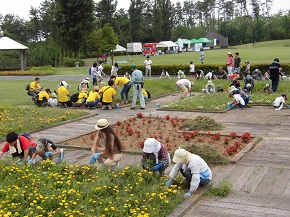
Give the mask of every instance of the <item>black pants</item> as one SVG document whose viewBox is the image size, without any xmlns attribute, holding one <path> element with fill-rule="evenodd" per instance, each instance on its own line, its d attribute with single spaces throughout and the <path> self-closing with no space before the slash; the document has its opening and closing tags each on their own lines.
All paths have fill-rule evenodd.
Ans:
<svg viewBox="0 0 290 217">
<path fill-rule="evenodd" d="M 277 79 L 272 79 L 272 91 L 275 93 L 278 87 L 279 83 L 279 78 Z"/>
<path fill-rule="evenodd" d="M 184 172 L 182 168 L 181 167 L 180 171 L 183 176 L 190 182 L 191 182 L 192 174 L 191 175 L 191 170 L 188 169 Z M 211 181 L 208 179 L 204 179 L 200 177 L 200 180 L 199 187 L 202 186 L 206 185 Z"/>
</svg>

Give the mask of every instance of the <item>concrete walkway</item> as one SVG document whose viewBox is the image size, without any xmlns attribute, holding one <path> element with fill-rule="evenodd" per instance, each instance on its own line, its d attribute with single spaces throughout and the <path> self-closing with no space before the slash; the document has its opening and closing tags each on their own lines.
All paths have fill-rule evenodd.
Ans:
<svg viewBox="0 0 290 217">
<path fill-rule="evenodd" d="M 183 216 L 195 216 L 290 216 L 290 208 L 289 204 L 290 198 L 290 150 L 289 146 L 290 136 L 288 133 L 290 124 L 290 117 L 289 110 L 274 111 L 272 107 L 254 107 L 236 111 L 229 111 L 225 113 L 172 112 L 155 110 L 156 103 L 159 102 L 161 106 L 173 101 L 178 98 L 177 94 L 157 99 L 151 100 L 146 106 L 146 110 L 131 110 L 128 108 L 123 108 L 119 110 L 107 111 L 103 111 L 99 109 L 94 110 L 90 110 L 92 117 L 54 127 L 34 134 L 36 139 L 44 136 L 48 138 L 52 138 L 57 144 L 61 145 L 62 141 L 70 139 L 94 131 L 94 126 L 99 118 L 106 118 L 112 124 L 119 120 L 124 120 L 130 117 L 136 116 L 136 113 L 141 112 L 146 115 L 157 116 L 164 116 L 168 114 L 172 117 L 187 118 L 194 118 L 201 115 L 211 117 L 225 126 L 225 129 L 220 132 L 225 133 L 229 133 L 234 131 L 238 133 L 243 133 L 249 131 L 253 135 L 257 137 L 263 137 L 263 140 L 237 164 L 232 164 L 222 167 L 217 167 L 213 168 L 213 183 L 217 184 L 222 180 L 227 180 L 233 184 L 233 191 L 227 198 L 216 198 L 204 197 Z M 70 163 L 79 164 L 88 164 L 91 153 L 87 150 L 80 150 L 66 149 L 66 161 Z M 135 155 L 125 154 L 120 166 L 131 165 L 140 165 L 141 156 Z"/>
</svg>

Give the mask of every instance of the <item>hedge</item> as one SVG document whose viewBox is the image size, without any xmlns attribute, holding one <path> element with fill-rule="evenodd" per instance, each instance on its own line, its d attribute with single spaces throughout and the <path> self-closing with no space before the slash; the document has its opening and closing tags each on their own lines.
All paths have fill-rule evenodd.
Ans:
<svg viewBox="0 0 290 217">
<path fill-rule="evenodd" d="M 64 57 L 63 60 L 63 65 L 67 67 L 75 67 L 75 62 L 79 62 L 79 66 L 84 66 L 85 62 L 84 64 L 84 60 L 80 59 L 79 59 Z"/>
<path fill-rule="evenodd" d="M 185 72 L 185 74 L 189 74 L 189 65 L 185 64 L 178 64 L 174 65 L 156 65 L 152 66 L 152 75 L 160 75 L 162 70 L 162 69 L 166 69 L 170 74 L 171 75 L 177 75 L 178 70 L 181 70 Z M 217 64 L 209 65 L 205 64 L 201 65 L 202 64 L 197 64 L 194 71 L 203 70 L 205 74 L 208 72 L 213 70 L 217 72 L 219 67 L 222 66 Z M 269 64 L 253 64 L 251 65 L 251 69 L 252 73 L 255 69 L 258 69 L 262 71 L 262 73 L 266 72 L 268 67 L 269 67 Z M 118 72 L 119 75 L 124 75 L 126 71 L 127 71 L 131 73 L 131 69 L 130 65 L 122 65 Z M 290 66 L 290 64 L 283 64 L 282 67 L 283 67 L 283 71 L 287 74 L 289 74 Z M 111 66 L 110 64 L 108 65 L 104 65 L 104 71 L 108 74 L 111 70 Z M 139 69 L 143 72 L 145 72 L 145 66 L 143 65 L 136 65 L 138 70 Z M 245 71 L 245 67 L 241 69 Z M 225 65 L 223 68 L 226 69 Z"/>
</svg>

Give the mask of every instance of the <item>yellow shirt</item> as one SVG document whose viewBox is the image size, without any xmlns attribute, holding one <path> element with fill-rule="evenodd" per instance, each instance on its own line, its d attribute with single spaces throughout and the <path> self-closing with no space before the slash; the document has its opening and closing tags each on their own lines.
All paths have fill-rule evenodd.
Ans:
<svg viewBox="0 0 290 217">
<path fill-rule="evenodd" d="M 110 86 L 103 86 L 100 90 L 101 93 L 102 91 L 103 95 L 103 102 L 107 103 L 111 103 L 113 100 L 113 95 L 117 94 L 116 93 L 115 89 Z"/>
<path fill-rule="evenodd" d="M 60 86 L 57 91 L 58 93 L 59 102 L 66 102 L 68 101 L 68 97 L 69 93 L 68 89 L 63 86 Z"/>
<path fill-rule="evenodd" d="M 115 80 L 115 84 L 118 85 L 118 84 L 123 85 L 127 84 L 130 80 L 128 78 L 124 77 L 117 77 Z"/>
<path fill-rule="evenodd" d="M 100 98 L 100 94 L 99 93 L 94 91 L 90 91 L 89 95 L 86 101 L 89 102 L 95 102 L 97 98 L 98 100 Z"/>
<path fill-rule="evenodd" d="M 40 84 L 35 82 L 36 81 L 30 83 L 30 87 L 29 91 L 32 92 L 36 91 L 35 90 L 35 89 L 40 87 Z"/>
<path fill-rule="evenodd" d="M 48 101 L 49 97 L 49 95 L 46 91 L 42 91 L 38 94 L 39 96 L 38 100 L 41 101 L 44 99 L 42 98 L 46 98 Z"/>
<path fill-rule="evenodd" d="M 80 104 L 81 103 L 83 98 L 87 98 L 87 93 L 85 92 L 80 92 L 78 96 L 78 101 L 74 103 L 76 104 Z"/>
<path fill-rule="evenodd" d="M 144 97 L 148 97 L 148 95 L 144 88 L 142 90 Z"/>
</svg>

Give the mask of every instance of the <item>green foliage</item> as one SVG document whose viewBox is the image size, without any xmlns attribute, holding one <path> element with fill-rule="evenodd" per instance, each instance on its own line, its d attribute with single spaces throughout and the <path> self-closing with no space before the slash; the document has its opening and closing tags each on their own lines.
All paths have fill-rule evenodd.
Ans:
<svg viewBox="0 0 290 217">
<path fill-rule="evenodd" d="M 232 189 L 233 185 L 227 181 L 226 180 L 222 180 L 219 184 L 218 186 L 213 186 L 212 182 L 209 186 L 208 190 L 208 194 L 212 195 L 213 196 L 225 197 L 228 196 L 228 195 Z"/>
<path fill-rule="evenodd" d="M 223 155 L 216 150 L 214 149 L 212 145 L 205 143 L 207 144 L 205 144 L 192 143 L 184 147 L 186 150 L 190 152 L 198 155 L 204 159 L 209 165 L 224 165 L 229 163 L 229 160 Z"/>
<path fill-rule="evenodd" d="M 136 167 L 128 167 L 112 171 L 105 169 L 100 170 L 97 166 L 77 165 L 68 165 L 62 164 L 56 165 L 48 160 L 40 162 L 40 165 L 23 165 L 9 164 L 1 161 L 0 182 L 1 191 L 0 198 L 2 202 L 1 206 L 5 205 L 6 209 L 2 209 L 1 212 L 4 216 L 62 216 L 66 215 L 71 216 L 109 216 L 113 217 L 122 216 L 166 216 L 171 212 L 184 200 L 183 196 L 184 192 L 176 187 L 166 188 L 165 183 L 168 177 L 157 177 L 146 171 Z M 22 204 L 18 207 L 14 204 Z"/>
<path fill-rule="evenodd" d="M 63 57 L 63 65 L 67 67 L 75 67 L 75 63 L 78 62 L 79 62 L 79 66 L 84 66 L 84 61 L 82 59 L 78 59 L 65 57 L 64 59 Z"/>
<path fill-rule="evenodd" d="M 213 118 L 205 116 L 199 116 L 194 119 L 188 119 L 183 125 L 184 128 L 190 131 L 197 130 L 209 131 L 214 130 L 219 130 L 223 129 L 223 125 L 222 127 L 221 123 L 216 122 Z"/>
<path fill-rule="evenodd" d="M 100 50 L 103 52 L 110 52 L 111 50 L 115 50 L 118 43 L 118 39 L 115 33 L 113 28 L 111 27 L 109 23 L 106 23 L 102 30 L 102 43 L 100 47 Z"/>
</svg>

